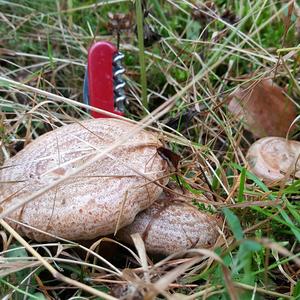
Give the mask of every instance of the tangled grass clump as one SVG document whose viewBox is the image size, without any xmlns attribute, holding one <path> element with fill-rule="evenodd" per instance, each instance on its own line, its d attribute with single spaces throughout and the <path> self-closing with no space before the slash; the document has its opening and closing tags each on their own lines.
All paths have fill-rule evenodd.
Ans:
<svg viewBox="0 0 300 300">
<path fill-rule="evenodd" d="M 107 40 L 119 45 L 120 50 L 125 54 L 127 106 L 125 116 L 157 129 L 167 146 L 182 157 L 176 175 L 170 178 L 175 185 L 179 181 L 183 188 L 198 197 L 201 193 L 209 199 L 209 205 L 194 201 L 194 206 L 221 214 L 225 219 L 221 242 L 212 249 L 190 249 L 184 254 L 165 257 L 147 256 L 142 239 L 137 235 L 133 236 L 135 248 L 121 244 L 113 237 L 102 238 L 89 243 L 64 240 L 45 244 L 23 239 L 2 219 L 0 231 L 0 296 L 5 299 L 249 299 L 298 299 L 300 295 L 299 271 L 300 261 L 300 229 L 299 180 L 271 188 L 247 170 L 246 151 L 256 138 L 244 126 L 243 121 L 229 114 L 227 96 L 241 85 L 271 77 L 284 91 L 299 110 L 299 8 L 295 1 L 184 1 L 144 1 L 139 10 L 139 1 L 110 0 L 97 2 L 73 0 L 63 1 L 14 1 L 0 1 L 0 138 L 0 162 L 14 155 L 34 139 L 56 127 L 91 117 L 82 101 L 82 88 L 89 46 L 95 41 Z M 296 130 L 292 138 L 299 141 L 299 135 Z"/>
</svg>

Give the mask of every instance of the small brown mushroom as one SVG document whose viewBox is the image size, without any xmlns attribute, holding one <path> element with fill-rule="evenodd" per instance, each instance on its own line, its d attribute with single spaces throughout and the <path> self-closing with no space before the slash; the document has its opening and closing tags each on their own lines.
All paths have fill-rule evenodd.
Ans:
<svg viewBox="0 0 300 300">
<path fill-rule="evenodd" d="M 161 185 L 167 184 L 168 165 L 157 153 L 157 148 L 163 146 L 158 140 L 156 134 L 144 130 L 129 138 L 126 142 L 92 165 L 87 167 L 80 173 L 67 179 L 47 192 L 14 211 L 9 217 L 30 226 L 57 236 L 72 240 L 85 240 L 113 233 L 118 223 L 119 228 L 129 224 L 133 221 L 137 213 L 149 207 L 158 197 L 162 191 Z M 0 171 L 0 211 L 4 211 L 15 203 L 50 184 L 83 164 L 92 156 L 120 138 L 129 134 L 134 128 L 133 124 L 115 119 L 94 119 L 61 127 L 36 139 L 4 164 Z M 8 221 L 20 234 L 39 241 L 51 241 L 55 238 L 21 225 L 17 225 L 12 221 Z"/>
<path fill-rule="evenodd" d="M 207 212 L 199 211 L 196 207 L 182 201 L 170 200 L 164 193 L 160 198 L 147 209 L 137 215 L 133 223 L 121 229 L 118 233 L 118 237 L 121 241 L 132 244 L 131 234 L 139 233 L 143 238 L 147 252 L 167 255 L 193 248 L 210 248 L 214 246 L 219 236 L 219 232 L 218 228 L 222 225 L 219 218 Z"/>
<path fill-rule="evenodd" d="M 246 157 L 249 163 L 250 171 L 267 183 L 271 185 L 283 181 L 287 181 L 291 177 L 295 177 L 300 178 L 300 163 L 299 159 L 300 151 L 300 142 L 294 141 L 290 141 L 280 137 L 265 137 L 255 142 L 249 149 Z"/>
</svg>

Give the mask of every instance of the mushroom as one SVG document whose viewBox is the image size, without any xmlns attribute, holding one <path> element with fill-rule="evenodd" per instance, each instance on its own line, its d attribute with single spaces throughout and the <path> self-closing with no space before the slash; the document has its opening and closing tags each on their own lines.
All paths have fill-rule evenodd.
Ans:
<svg viewBox="0 0 300 300">
<path fill-rule="evenodd" d="M 300 150 L 300 142 L 294 141 L 290 141 L 280 137 L 267 137 L 259 139 L 249 149 L 246 157 L 249 164 L 250 171 L 258 177 L 270 185 L 288 180 L 292 176 L 300 178 L 300 164 L 299 160 Z"/>
<path fill-rule="evenodd" d="M 156 134 L 143 130 L 128 139 L 122 146 L 115 149 L 94 164 L 87 167 L 78 174 L 70 177 L 35 199 L 27 203 L 20 208 L 12 212 L 7 220 L 20 234 L 37 241 L 47 241 L 56 240 L 55 236 L 72 240 L 85 240 L 114 233 L 115 229 L 132 223 L 137 213 L 149 207 L 158 197 L 162 191 L 162 187 L 168 183 L 168 165 L 157 153 L 157 148 L 162 146 L 158 139 Z M 39 137 L 14 156 L 6 161 L 0 171 L 0 212 L 21 201 L 36 191 L 45 187 L 83 164 L 97 152 L 101 150 L 121 137 L 125 136 L 133 130 L 134 125 L 128 122 L 115 119 L 92 119 L 61 127 Z M 47 235 L 32 228 L 39 229 L 52 235 Z M 12 220 L 20 222 L 25 225 L 18 224 Z"/>
<path fill-rule="evenodd" d="M 129 244 L 133 244 L 131 237 L 132 234 L 139 233 L 143 238 L 147 251 L 156 254 L 163 254 L 167 255 L 193 248 L 210 248 L 214 246 L 219 236 L 219 228 L 222 224 L 220 218 L 206 211 L 200 211 L 194 206 L 184 201 L 170 198 L 170 195 L 163 193 L 159 199 L 148 208 L 137 215 L 133 223 L 121 229 L 117 235 L 120 240 Z"/>
<path fill-rule="evenodd" d="M 29 197 L 35 192 L 52 184 L 51 189 L 14 211 L 5 220 L 22 235 L 37 241 L 52 241 L 59 237 L 72 240 L 88 240 L 113 233 L 120 228 L 118 235 L 123 241 L 130 242 L 132 233 L 138 232 L 143 235 L 147 251 L 155 253 L 168 254 L 196 247 L 211 247 L 217 241 L 219 219 L 215 216 L 199 210 L 195 207 L 182 201 L 183 197 L 175 198 L 161 191 L 168 182 L 169 167 L 167 161 L 160 156 L 157 151 L 162 145 L 159 141 L 156 134 L 143 130 L 127 139 L 121 146 L 116 148 L 92 165 L 87 165 L 78 175 L 67 176 L 73 170 L 81 166 L 90 158 L 121 137 L 128 135 L 134 128 L 133 124 L 115 119 L 93 119 L 61 127 L 39 137 L 14 156 L 6 161 L 0 171 L 0 212 L 10 208 L 15 204 Z M 65 180 L 56 184 L 54 183 L 65 175 Z"/>
</svg>

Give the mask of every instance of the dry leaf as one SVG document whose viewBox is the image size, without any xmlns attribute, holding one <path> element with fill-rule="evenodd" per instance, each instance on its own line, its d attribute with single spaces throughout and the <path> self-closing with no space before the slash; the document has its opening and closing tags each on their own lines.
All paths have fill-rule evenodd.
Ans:
<svg viewBox="0 0 300 300">
<path fill-rule="evenodd" d="M 229 96 L 229 104 L 228 108 L 231 113 L 240 118 L 244 118 L 245 128 L 252 132 L 256 137 L 273 136 L 285 136 L 291 124 L 297 115 L 296 106 L 283 94 L 284 90 L 278 86 L 270 79 L 263 79 L 263 80 L 252 82 L 246 87 L 240 87 Z"/>
</svg>

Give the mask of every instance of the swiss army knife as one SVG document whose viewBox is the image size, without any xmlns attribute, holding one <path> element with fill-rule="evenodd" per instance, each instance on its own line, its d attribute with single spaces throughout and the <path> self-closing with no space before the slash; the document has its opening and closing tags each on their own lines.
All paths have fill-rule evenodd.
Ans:
<svg viewBox="0 0 300 300">
<path fill-rule="evenodd" d="M 89 50 L 87 67 L 84 80 L 83 95 L 84 103 L 97 108 L 122 116 L 124 115 L 126 97 L 124 90 L 125 83 L 123 76 L 125 69 L 122 67 L 121 62 L 124 57 L 112 43 L 105 41 L 101 41 L 93 44 Z M 91 115 L 95 118 L 99 118 L 108 117 L 108 116 L 95 111 L 91 110 Z"/>
</svg>

